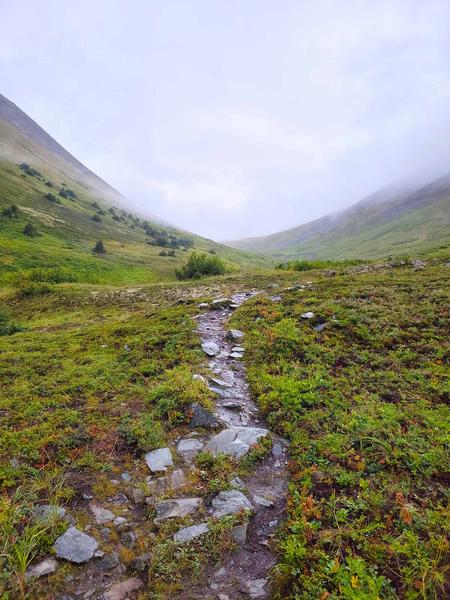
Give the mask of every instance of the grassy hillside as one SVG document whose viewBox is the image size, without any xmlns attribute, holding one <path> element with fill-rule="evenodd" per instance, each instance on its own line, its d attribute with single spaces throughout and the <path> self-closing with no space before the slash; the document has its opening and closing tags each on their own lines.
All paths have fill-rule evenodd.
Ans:
<svg viewBox="0 0 450 600">
<path fill-rule="evenodd" d="M 357 258 L 369 259 L 409 254 L 424 255 L 448 248 L 450 244 L 450 178 L 446 176 L 426 186 L 414 191 L 393 189 L 384 190 L 360 202 L 346 210 L 285 231 L 268 236 L 230 242 L 233 247 L 259 252 L 266 252 L 278 258 L 338 259 Z"/>
</svg>

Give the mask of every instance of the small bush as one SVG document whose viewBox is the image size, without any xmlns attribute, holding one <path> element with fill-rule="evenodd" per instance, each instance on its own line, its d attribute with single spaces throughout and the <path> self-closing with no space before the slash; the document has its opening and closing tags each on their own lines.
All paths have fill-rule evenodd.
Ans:
<svg viewBox="0 0 450 600">
<path fill-rule="evenodd" d="M 197 279 L 209 275 L 222 275 L 225 271 L 225 265 L 218 257 L 214 256 L 209 257 L 205 254 L 198 255 L 194 252 L 189 258 L 187 263 L 182 268 L 175 271 L 176 276 L 178 280 L 193 279 Z"/>
<path fill-rule="evenodd" d="M 43 197 L 49 201 L 54 203 L 61 204 L 61 202 L 53 193 L 49 192 Z"/>
<path fill-rule="evenodd" d="M 1 214 L 3 216 L 7 218 L 14 218 L 18 217 L 18 208 L 15 204 L 11 204 L 11 205 L 3 210 Z"/>
<path fill-rule="evenodd" d="M 18 332 L 23 331 L 23 328 L 20 326 L 11 322 L 8 316 L 4 313 L 0 313 L 0 336 L 11 335 Z"/>
<path fill-rule="evenodd" d="M 164 430 L 162 424 L 154 419 L 149 413 L 134 419 L 127 414 L 123 417 L 122 422 L 118 428 L 118 432 L 127 444 L 138 448 L 143 451 L 148 451 L 162 446 L 164 442 Z"/>
<path fill-rule="evenodd" d="M 91 216 L 91 220 L 95 222 L 101 223 L 102 221 L 101 217 L 97 214 L 95 214 Z"/>
<path fill-rule="evenodd" d="M 66 199 L 75 200 L 77 197 L 76 193 L 72 190 L 69 188 L 62 188 L 59 193 L 60 196 Z"/>
<path fill-rule="evenodd" d="M 37 228 L 33 225 L 31 223 L 27 223 L 24 228 L 23 231 L 24 234 L 30 237 L 34 237 L 39 234 L 38 233 Z"/>
<path fill-rule="evenodd" d="M 94 254 L 95 253 L 102 254 L 106 253 L 106 249 L 105 248 L 102 240 L 98 240 L 93 249 Z"/>
</svg>

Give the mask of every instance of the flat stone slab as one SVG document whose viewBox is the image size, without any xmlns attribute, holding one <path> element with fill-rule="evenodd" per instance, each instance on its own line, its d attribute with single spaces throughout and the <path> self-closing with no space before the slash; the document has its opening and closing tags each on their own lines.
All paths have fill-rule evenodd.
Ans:
<svg viewBox="0 0 450 600">
<path fill-rule="evenodd" d="M 26 579 L 38 578 L 55 572 L 58 566 L 58 561 L 51 557 L 48 557 L 41 561 L 30 566 L 26 569 L 25 576 Z"/>
<path fill-rule="evenodd" d="M 236 346 L 232 348 L 232 352 L 244 353 L 245 352 L 245 348 L 241 346 Z"/>
<path fill-rule="evenodd" d="M 203 449 L 204 443 L 197 439 L 193 438 L 186 438 L 180 440 L 177 445 L 177 453 L 187 462 L 192 461 L 195 456 Z"/>
<path fill-rule="evenodd" d="M 152 472 L 159 472 L 166 471 L 168 467 L 173 466 L 173 462 L 172 455 L 170 449 L 166 447 L 167 448 L 160 448 L 146 453 L 144 457 L 147 465 Z"/>
<path fill-rule="evenodd" d="M 246 582 L 245 586 L 245 590 L 249 596 L 253 599 L 262 598 L 266 597 L 266 588 L 268 581 L 267 579 L 257 579 L 259 580 L 254 580 Z"/>
<path fill-rule="evenodd" d="M 143 582 L 138 578 L 131 578 L 114 584 L 105 592 L 104 597 L 105 600 L 125 600 L 129 598 L 131 593 L 139 589 L 143 586 Z"/>
<path fill-rule="evenodd" d="M 229 355 L 230 358 L 235 359 L 241 359 L 243 358 L 243 354 L 240 352 L 231 352 Z"/>
<path fill-rule="evenodd" d="M 243 427 L 234 426 L 224 430 L 217 434 L 208 442 L 204 448 L 204 452 L 209 452 L 215 455 L 222 453 L 236 458 L 240 458 L 246 454 L 257 443 L 259 439 L 268 435 L 268 430 L 263 428 Z"/>
<path fill-rule="evenodd" d="M 199 523 L 201 524 L 194 525 L 187 527 L 181 529 L 174 534 L 173 538 L 175 542 L 180 544 L 188 542 L 209 532 L 209 528 L 207 523 Z"/>
<path fill-rule="evenodd" d="M 191 418 L 189 422 L 189 428 L 194 429 L 198 427 L 214 427 L 218 425 L 218 421 L 216 417 L 209 411 L 197 403 L 192 403 L 190 407 Z"/>
<path fill-rule="evenodd" d="M 218 353 L 219 355 L 220 350 L 219 346 L 215 342 L 209 341 L 201 344 L 202 349 L 207 355 L 212 357 L 217 355 Z"/>
<path fill-rule="evenodd" d="M 100 506 L 100 505 L 93 503 L 89 503 L 89 507 L 91 511 L 94 516 L 95 522 L 98 524 L 103 524 L 115 520 L 116 516 L 113 512 Z"/>
<path fill-rule="evenodd" d="M 227 338 L 235 342 L 239 342 L 243 339 L 245 335 L 242 331 L 234 329 L 232 329 L 227 332 Z"/>
<path fill-rule="evenodd" d="M 201 506 L 202 502 L 201 498 L 183 498 L 179 499 L 174 499 L 162 500 L 155 505 L 156 515 L 154 522 L 157 523 L 163 520 L 171 518 L 183 517 L 193 513 Z"/>
<path fill-rule="evenodd" d="M 218 518 L 232 514 L 238 513 L 242 510 L 248 510 L 253 511 L 253 506 L 249 499 L 241 492 L 237 490 L 226 490 L 228 491 L 223 491 L 213 498 L 212 503 L 212 516 Z"/>
<path fill-rule="evenodd" d="M 231 529 L 231 535 L 234 541 L 238 544 L 245 544 L 247 540 L 247 531 L 248 525 L 249 524 L 246 523 L 236 526 Z"/>
<path fill-rule="evenodd" d="M 274 503 L 273 502 L 273 501 L 269 499 L 262 496 L 257 495 L 253 495 L 253 499 L 255 503 L 261 506 L 268 507 L 272 507 Z"/>
<path fill-rule="evenodd" d="M 58 537 L 53 546 L 57 557 L 78 564 L 86 562 L 92 558 L 98 547 L 97 541 L 92 537 L 82 532 L 74 527 L 70 527 L 64 534 Z"/>
<path fill-rule="evenodd" d="M 214 385 L 214 387 L 219 387 L 228 388 L 233 387 L 233 384 L 222 379 L 216 378 L 212 377 L 214 378 L 210 378 L 210 380 Z"/>
</svg>

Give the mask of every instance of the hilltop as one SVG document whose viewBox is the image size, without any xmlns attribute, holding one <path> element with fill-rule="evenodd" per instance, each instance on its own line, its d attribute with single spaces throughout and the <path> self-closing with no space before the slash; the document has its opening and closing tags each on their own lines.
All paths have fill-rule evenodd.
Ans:
<svg viewBox="0 0 450 600">
<path fill-rule="evenodd" d="M 293 228 L 270 235 L 228 242 L 232 247 L 243 250 L 268 253 L 279 258 L 336 259 L 349 259 L 354 258 L 371 259 L 408 254 L 422 255 L 448 248 L 450 241 L 450 173 L 424 186 L 417 187 L 407 186 L 392 186 L 375 193 L 339 213 L 331 214 Z"/>
<path fill-rule="evenodd" d="M 173 279 L 175 268 L 185 263 L 191 251 L 210 252 L 224 260 L 230 270 L 246 266 L 261 266 L 267 264 L 267 259 L 233 249 L 141 215 L 133 214 L 126 209 L 126 198 L 78 161 L 21 110 L 2 96 L 0 100 L 0 246 L 0 283 L 9 284 L 19 280 L 121 284 L 149 283 L 163 279 Z M 98 240 L 102 241 L 107 253 L 97 254 L 92 251 Z M 22 233 L 28 224 L 30 236 Z"/>
</svg>

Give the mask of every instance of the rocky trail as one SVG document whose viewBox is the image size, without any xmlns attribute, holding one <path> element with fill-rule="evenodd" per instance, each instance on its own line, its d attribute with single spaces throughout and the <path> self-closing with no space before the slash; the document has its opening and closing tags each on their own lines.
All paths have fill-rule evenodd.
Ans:
<svg viewBox="0 0 450 600">
<path fill-rule="evenodd" d="M 170 598 L 185 600 L 201 599 L 234 600 L 240 598 L 268 598 L 270 570 L 276 561 L 271 541 L 284 515 L 287 489 L 287 442 L 272 435 L 272 447 L 265 457 L 253 463 L 248 475 L 242 479 L 234 476 L 226 489 L 207 497 L 197 497 L 195 487 L 189 486 L 190 475 L 196 471 L 194 460 L 199 451 L 227 455 L 239 462 L 257 443 L 270 435 L 249 392 L 243 362 L 245 337 L 242 332 L 227 328 L 227 322 L 233 311 L 257 292 L 238 293 L 230 299 L 218 299 L 209 304 L 199 304 L 201 312 L 195 317 L 203 351 L 208 358 L 209 376 L 193 375 L 205 383 L 216 397 L 214 414 L 194 403 L 191 407 L 190 433 L 182 436 L 170 446 L 147 452 L 134 469 L 124 470 L 118 479 L 109 479 L 116 492 L 100 502 L 87 486 L 80 501 L 81 508 L 90 520 L 82 527 L 61 507 L 41 504 L 34 518 L 47 519 L 56 517 L 67 521 L 68 529 L 54 543 L 54 555 L 30 566 L 26 578 L 39 578 L 54 572 L 68 562 L 80 566 L 63 577 L 63 584 L 51 598 L 58 600 L 130 600 L 151 589 L 145 578 L 152 559 L 152 551 L 139 552 L 141 539 L 145 534 L 147 541 L 156 535 L 150 531 L 171 519 L 189 517 L 192 524 L 175 531 L 172 537 L 174 544 L 186 544 L 208 533 L 215 519 L 229 515 L 245 516 L 231 531 L 236 549 L 222 554 L 220 563 L 207 568 L 199 582 L 187 579 L 182 582 L 182 590 L 171 593 Z M 131 562 L 123 559 L 128 551 L 135 557 Z M 149 508 L 154 520 L 149 522 Z"/>
</svg>

